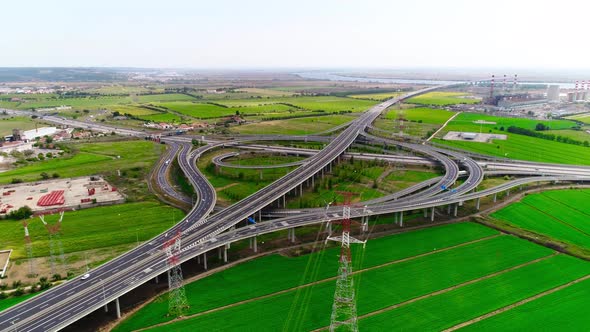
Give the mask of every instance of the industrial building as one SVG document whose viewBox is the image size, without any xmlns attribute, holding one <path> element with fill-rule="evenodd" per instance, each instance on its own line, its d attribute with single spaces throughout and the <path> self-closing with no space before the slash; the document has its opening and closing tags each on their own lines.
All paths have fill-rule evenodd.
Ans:
<svg viewBox="0 0 590 332">
<path fill-rule="evenodd" d="M 560 89 L 559 85 L 549 85 L 547 92 L 547 98 L 549 102 L 558 102 L 560 101 L 560 97 L 559 92 L 560 94 Z"/>
</svg>

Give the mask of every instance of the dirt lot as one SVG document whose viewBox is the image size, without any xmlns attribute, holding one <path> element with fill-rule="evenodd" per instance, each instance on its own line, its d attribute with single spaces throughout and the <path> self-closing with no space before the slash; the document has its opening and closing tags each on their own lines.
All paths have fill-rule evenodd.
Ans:
<svg viewBox="0 0 590 332">
<path fill-rule="evenodd" d="M 471 141 L 476 142 L 481 142 L 485 143 L 489 142 L 493 139 L 498 140 L 507 140 L 507 135 L 499 134 L 494 134 L 476 133 L 475 138 L 471 139 L 467 139 L 462 136 L 463 132 L 450 131 L 442 138 L 445 140 Z"/>
<path fill-rule="evenodd" d="M 91 205 L 95 202 L 101 204 L 122 202 L 125 198 L 116 189 L 100 177 L 81 177 L 79 178 L 51 180 L 31 183 L 12 185 L 8 185 L 0 188 L 0 215 L 6 214 L 25 205 L 29 206 L 35 213 L 42 213 L 46 211 L 53 211 L 57 209 L 79 209 Z"/>
</svg>

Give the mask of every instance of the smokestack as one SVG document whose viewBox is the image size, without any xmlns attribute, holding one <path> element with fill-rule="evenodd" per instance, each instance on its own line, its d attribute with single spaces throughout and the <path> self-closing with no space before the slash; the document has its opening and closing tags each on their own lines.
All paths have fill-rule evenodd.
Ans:
<svg viewBox="0 0 590 332">
<path fill-rule="evenodd" d="M 492 75 L 491 83 L 490 88 L 490 99 L 494 98 L 493 97 L 494 85 L 495 75 Z"/>
<path fill-rule="evenodd" d="M 506 91 L 506 85 L 507 75 L 505 74 L 503 75 L 503 79 L 502 90 L 505 91 Z"/>
<path fill-rule="evenodd" d="M 517 74 L 514 75 L 513 87 L 513 91 L 516 90 L 517 82 Z"/>
</svg>

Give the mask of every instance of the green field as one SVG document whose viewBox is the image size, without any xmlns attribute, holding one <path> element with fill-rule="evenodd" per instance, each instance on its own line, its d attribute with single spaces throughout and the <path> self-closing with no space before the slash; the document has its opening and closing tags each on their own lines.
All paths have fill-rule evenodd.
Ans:
<svg viewBox="0 0 590 332">
<path fill-rule="evenodd" d="M 461 92 L 430 92 L 425 94 L 410 98 L 406 102 L 411 104 L 434 105 L 440 106 L 458 104 L 473 104 L 481 102 L 479 99 L 475 99 L 471 97 L 465 93 Z"/>
<path fill-rule="evenodd" d="M 354 120 L 354 117 L 343 115 L 328 115 L 326 116 L 299 118 L 284 120 L 276 120 L 231 127 L 231 131 L 239 134 L 273 134 L 296 135 L 307 135 L 324 131 Z"/>
<path fill-rule="evenodd" d="M 419 122 L 427 124 L 442 124 L 446 121 L 453 116 L 454 112 L 449 111 L 445 110 L 428 108 L 420 107 L 405 109 L 393 109 L 388 111 L 385 118 L 389 120 L 395 120 L 401 117 L 408 121 Z"/>
<path fill-rule="evenodd" d="M 70 98 L 60 97 L 56 95 L 46 94 L 48 95 L 33 95 L 17 96 L 24 100 L 20 102 L 0 101 L 0 107 L 4 107 L 12 109 L 24 109 L 41 108 L 63 106 L 69 106 L 76 110 L 89 109 L 91 110 L 104 108 L 108 108 L 115 105 L 124 105 L 143 104 L 156 102 L 173 101 L 181 101 L 194 100 L 194 97 L 182 94 L 158 94 L 148 95 L 126 96 L 100 96 L 80 97 Z"/>
<path fill-rule="evenodd" d="M 415 231 L 368 241 L 366 251 L 353 246 L 353 257 L 357 295 L 357 308 L 361 330 L 381 331 L 390 330 L 393 325 L 400 330 L 423 331 L 439 331 L 467 321 L 583 277 L 590 275 L 590 263 L 562 254 L 556 255 L 549 249 L 509 236 L 494 236 L 495 232 L 476 224 L 460 223 Z M 231 331 L 255 329 L 259 331 L 294 330 L 310 330 L 328 327 L 334 290 L 334 275 L 336 267 L 337 247 L 311 254 L 292 258 L 275 255 L 268 256 L 241 264 L 187 285 L 186 290 L 191 306 L 185 319 L 148 330 L 153 331 L 192 331 L 196 326 L 200 329 Z M 149 304 L 116 327 L 114 331 L 130 331 L 168 321 L 166 296 L 162 296 Z M 511 319 L 518 318 L 519 331 L 539 325 L 536 320 L 558 321 L 561 316 L 553 313 L 539 304 L 534 307 L 548 317 L 535 313 L 536 321 L 520 312 L 520 316 L 512 315 L 490 326 L 504 330 Z M 565 312 L 566 307 L 581 314 L 588 302 L 585 288 L 573 286 L 562 291 L 567 298 L 579 294 L 570 306 L 563 300 L 555 304 Z M 576 318 L 568 330 L 583 326 L 586 319 Z M 477 239 L 482 239 L 473 243 L 459 245 Z M 204 312 L 216 308 L 220 309 L 209 313 Z M 268 282 L 268 275 L 272 275 L 272 282 Z"/>
<path fill-rule="evenodd" d="M 587 203 L 590 198 L 590 190 L 559 190 L 530 195 L 526 196 L 521 202 L 514 203 L 496 212 L 490 216 L 520 228 L 549 237 L 560 242 L 580 247 L 583 252 L 590 253 L 590 207 Z"/>
<path fill-rule="evenodd" d="M 360 94 L 348 95 L 348 97 L 358 99 L 362 99 L 380 101 L 384 101 L 404 94 L 406 92 L 382 92 L 380 93 L 374 93 Z"/>
<path fill-rule="evenodd" d="M 571 331 L 584 331 L 590 324 L 590 315 L 587 314 L 587 309 L 590 304 L 590 280 L 583 281 L 551 294 L 544 296 L 513 309 L 461 329 L 461 331 Z"/>
<path fill-rule="evenodd" d="M 435 296 L 429 297 L 392 310 L 369 317 L 360 319 L 359 326 L 361 330 L 370 331 L 380 331 L 387 330 L 395 322 L 396 329 L 407 331 L 440 331 L 532 296 L 590 273 L 590 263 L 564 255 L 558 255 L 533 264 L 492 277 L 488 279 Z M 522 324 L 518 330 L 533 330 L 529 324 Z M 530 316 L 524 315 L 518 319 L 524 322 L 532 320 Z M 543 276 L 537 279 L 531 283 L 531 276 Z M 498 330 L 503 331 L 507 329 L 496 326 Z M 551 312 L 544 313 L 550 316 L 555 314 Z"/>
<path fill-rule="evenodd" d="M 74 177 L 99 174 L 104 174 L 118 170 L 123 171 L 138 168 L 151 168 L 153 164 L 158 158 L 164 146 L 145 141 L 125 141 L 121 142 L 90 143 L 73 144 L 73 148 L 80 150 L 71 157 L 58 158 L 34 163 L 5 172 L 0 173 L 0 183 L 10 183 L 14 177 L 26 181 L 34 181 L 40 179 L 40 173 L 45 172 L 50 174 L 58 173 L 60 177 Z"/>
<path fill-rule="evenodd" d="M 214 274 L 199 281 L 185 285 L 191 306 L 190 313 L 197 313 L 255 297 L 266 295 L 315 281 L 335 276 L 337 269 L 337 255 L 339 248 L 333 248 L 314 254 L 289 258 L 284 256 L 272 255 L 244 263 L 230 269 Z M 376 239 L 369 242 L 362 263 L 355 259 L 355 269 L 366 268 L 430 252 L 435 248 L 440 249 L 457 245 L 465 242 L 496 235 L 496 231 L 471 223 L 460 223 L 437 227 Z M 127 331 L 169 320 L 164 316 L 167 310 L 166 295 L 151 303 L 139 312 L 123 322 L 116 330 Z M 352 248 L 354 258 L 364 252 L 358 246 Z M 267 278 L 272 274 L 272 282 Z M 317 269 L 311 270 L 317 264 Z M 326 284 L 332 285 L 332 281 Z"/>
<path fill-rule="evenodd" d="M 567 119 L 568 119 L 579 121 L 588 124 L 590 124 L 590 113 L 581 113 L 583 114 L 578 114 L 565 117 Z"/>
<path fill-rule="evenodd" d="M 66 212 L 61 226 L 62 232 L 61 239 L 65 253 L 108 247 L 123 244 L 134 243 L 138 240 L 145 241 L 158 234 L 180 220 L 185 215 L 181 211 L 154 201 L 131 203 Z M 10 259 L 17 260 L 26 257 L 24 250 L 23 227 L 21 221 L 5 220 L 0 222 L 2 229 L 0 236 L 0 248 L 5 249 L 9 248 L 14 250 Z M 34 257 L 49 256 L 49 239 L 47 231 L 41 221 L 36 217 L 28 222 Z M 59 216 L 46 216 L 46 221 L 50 224 L 55 223 Z M 138 217 L 138 211 L 141 211 L 141 217 Z"/>
<path fill-rule="evenodd" d="M 39 122 L 35 120 L 25 117 L 0 116 L 0 136 L 12 135 L 12 130 L 17 129 L 26 130 L 33 129 L 37 126 L 41 127 L 46 125 L 39 124 Z"/>
<path fill-rule="evenodd" d="M 564 120 L 536 120 L 517 118 L 504 118 L 472 113 L 462 113 L 449 123 L 437 137 L 436 142 L 483 154 L 492 155 L 514 159 L 555 163 L 564 163 L 590 165 L 590 148 L 582 146 L 563 143 L 522 135 L 510 133 L 505 130 L 510 126 L 516 126 L 534 131 L 536 124 L 541 123 L 552 128 L 551 132 L 556 134 L 562 130 L 567 130 L 576 124 L 572 121 Z M 449 131 L 491 133 L 507 135 L 507 140 L 495 140 L 491 143 L 485 143 L 461 141 L 448 141 L 440 139 Z M 480 120 L 495 122 L 495 124 L 478 124 L 474 122 Z"/>
</svg>

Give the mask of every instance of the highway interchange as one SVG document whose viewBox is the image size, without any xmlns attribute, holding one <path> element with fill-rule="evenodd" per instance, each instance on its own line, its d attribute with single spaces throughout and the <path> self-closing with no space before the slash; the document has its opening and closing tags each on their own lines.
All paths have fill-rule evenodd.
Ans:
<svg viewBox="0 0 590 332">
<path fill-rule="evenodd" d="M 196 160 L 204 153 L 221 147 L 240 146 L 253 142 L 299 139 L 314 139 L 288 136 L 257 136 L 214 142 L 192 150 L 192 138 L 184 136 L 171 136 L 163 139 L 169 147 L 153 174 L 157 184 L 165 195 L 186 203 L 190 200 L 172 187 L 167 178 L 172 158 L 176 157 L 180 167 L 195 189 L 197 196 L 192 208 L 183 220 L 165 232 L 119 257 L 91 271 L 90 278 L 84 281 L 75 278 L 0 313 L 0 332 L 15 329 L 23 331 L 52 331 L 61 329 L 123 295 L 167 270 L 166 257 L 162 249 L 163 243 L 178 233 L 182 234 L 182 262 L 242 239 L 251 238 L 261 234 L 334 220 L 341 218 L 341 208 L 335 207 L 290 211 L 275 211 L 276 219 L 233 229 L 237 224 L 276 202 L 289 193 L 301 189 L 302 185 L 318 175 L 342 155 L 348 154 L 347 150 L 361 135 L 364 140 L 395 145 L 421 155 L 421 157 L 401 157 L 375 154 L 383 159 L 421 163 L 435 163 L 443 166 L 446 174 L 377 200 L 365 202 L 351 211 L 352 217 L 357 217 L 433 208 L 439 206 L 458 206 L 466 202 L 505 191 L 528 183 L 558 181 L 590 181 L 590 168 L 574 166 L 518 162 L 478 162 L 466 154 L 425 145 L 398 142 L 367 134 L 366 129 L 386 108 L 406 98 L 440 88 L 433 87 L 392 99 L 375 106 L 347 125 L 319 151 L 299 151 L 310 155 L 296 169 L 249 197 L 212 215 L 217 193 L 196 166 Z M 507 182 L 499 186 L 476 192 L 474 190 L 486 174 L 504 174 L 533 175 Z M 92 123 L 83 123 L 94 130 L 143 137 L 146 133 L 125 129 L 109 127 Z M 443 189 L 452 186 L 460 176 L 466 176 L 465 181 L 451 191 Z M 46 117 L 45 120 L 63 123 L 63 119 Z M 68 120 L 72 126 L 80 127 L 80 122 Z"/>
</svg>

